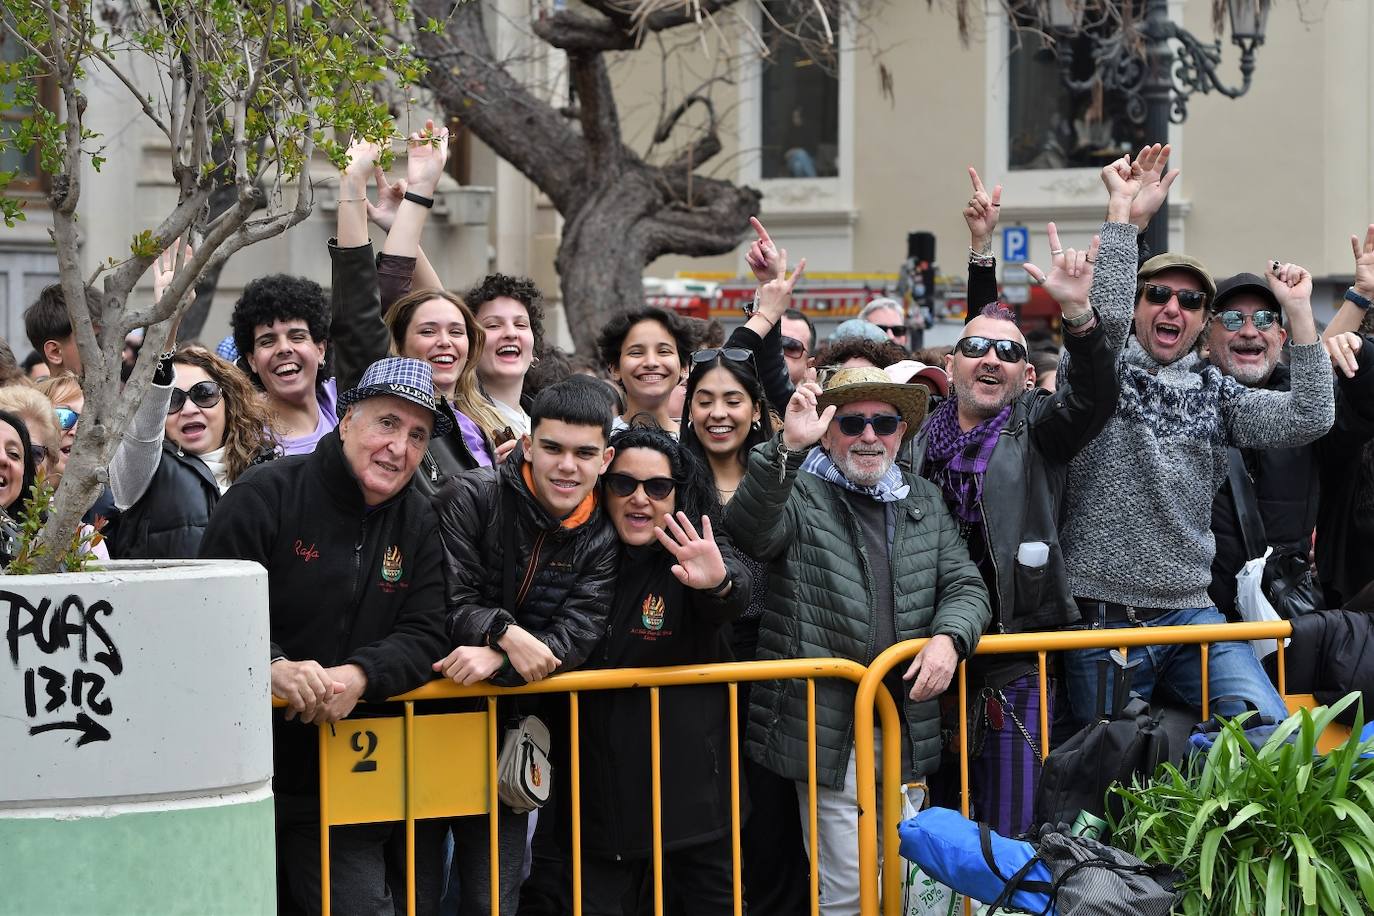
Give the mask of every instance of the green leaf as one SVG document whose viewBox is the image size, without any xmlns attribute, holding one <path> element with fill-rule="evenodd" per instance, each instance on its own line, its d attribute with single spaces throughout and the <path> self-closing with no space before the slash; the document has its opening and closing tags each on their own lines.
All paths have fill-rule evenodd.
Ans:
<svg viewBox="0 0 1374 916">
<path fill-rule="evenodd" d="M 1336 839 L 1345 851 L 1350 861 L 1351 865 L 1366 901 L 1374 910 L 1374 866 L 1359 843 L 1352 838 L 1342 835 L 1337 835 Z"/>
<path fill-rule="evenodd" d="M 1290 838 L 1297 861 L 1300 888 L 1304 906 L 1315 906 L 1317 902 L 1317 888 L 1315 867 L 1313 861 L 1316 857 L 1316 853 L 1306 835 L 1299 833 L 1294 833 Z"/>
<path fill-rule="evenodd" d="M 1332 799 L 1329 805 L 1339 819 L 1344 820 L 1347 816 L 1355 823 L 1370 841 L 1374 843 L 1374 822 L 1368 814 L 1348 799 L 1344 798 Z"/>
<path fill-rule="evenodd" d="M 1257 802 L 1251 802 L 1239 810 L 1231 819 L 1226 826 L 1225 829 L 1228 833 L 1237 829 L 1251 817 L 1264 811 L 1264 806 Z"/>
<path fill-rule="evenodd" d="M 1279 916 L 1286 911 L 1288 900 L 1289 873 L 1286 860 L 1278 855 L 1273 855 L 1270 859 L 1265 882 L 1265 916 Z"/>
<path fill-rule="evenodd" d="M 1207 834 L 1203 842 L 1200 853 L 1200 878 L 1203 897 L 1212 898 L 1212 881 L 1220 844 L 1226 832 L 1226 827 L 1219 826 L 1211 829 Z"/>
</svg>

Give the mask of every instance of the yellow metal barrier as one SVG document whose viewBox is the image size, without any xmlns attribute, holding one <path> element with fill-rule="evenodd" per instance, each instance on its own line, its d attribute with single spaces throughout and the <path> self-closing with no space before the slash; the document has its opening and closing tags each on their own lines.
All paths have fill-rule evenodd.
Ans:
<svg viewBox="0 0 1374 916">
<path fill-rule="evenodd" d="M 404 703 L 404 717 L 352 718 L 319 727 L 321 898 L 322 916 L 330 914 L 329 827 L 388 821 L 405 821 L 407 913 L 415 913 L 414 832 L 416 819 L 483 814 L 489 815 L 491 914 L 499 916 L 498 820 L 493 814 L 497 797 L 497 697 L 536 694 L 568 694 L 569 706 L 570 762 L 565 799 L 569 800 L 572 826 L 573 916 L 582 916 L 579 693 L 644 687 L 650 690 L 654 916 L 664 914 L 662 843 L 659 690 L 669 686 L 728 684 L 730 751 L 731 842 L 734 916 L 742 916 L 740 789 L 740 740 L 737 684 L 763 680 L 803 679 L 807 681 L 808 738 L 808 794 L 812 844 L 810 884 L 812 916 L 818 913 L 819 862 L 815 852 L 817 781 L 815 710 L 815 679 L 838 678 L 860 685 L 868 669 L 855 662 L 839 659 L 798 659 L 643 669 L 619 669 L 572 672 L 519 688 L 460 687 L 448 681 L 435 681 L 391 700 Z M 900 765 L 900 735 L 897 708 L 886 691 L 875 701 L 883 733 L 884 761 L 893 773 Z M 417 716 L 414 704 L 432 700 L 486 697 L 487 712 Z M 873 697 L 866 703 L 868 729 L 857 734 L 873 759 Z"/>
<path fill-rule="evenodd" d="M 1208 645 L 1213 643 L 1272 638 L 1278 640 L 1278 691 L 1291 710 L 1317 705 L 1310 695 L 1287 695 L 1283 639 L 1293 634 L 1290 622 L 1278 622 L 1082 630 L 986 636 L 980 642 L 974 655 L 1011 654 L 1036 654 L 1038 658 L 1042 756 L 1050 753 L 1047 693 L 1047 657 L 1050 652 L 1118 647 L 1125 655 L 1133 647 L 1174 644 L 1200 645 L 1202 680 L 1202 719 L 1209 718 Z M 855 701 L 856 766 L 860 822 L 859 827 L 861 912 L 866 916 L 879 914 L 879 870 L 874 753 L 872 735 L 874 702 L 890 697 L 882 681 L 892 669 L 914 657 L 929 640 L 921 639 L 895 644 L 872 661 L 860 684 Z M 886 856 L 897 856 L 902 780 L 899 760 L 893 760 L 884 741 L 882 836 Z M 962 814 L 969 815 L 969 761 L 966 741 L 968 709 L 966 663 L 960 663 L 956 676 L 959 699 L 959 769 Z M 882 871 L 882 913 L 892 916 L 900 912 L 902 869 L 888 868 Z M 1324 750 L 1345 740 L 1338 728 L 1325 735 L 1320 745 Z"/>
</svg>

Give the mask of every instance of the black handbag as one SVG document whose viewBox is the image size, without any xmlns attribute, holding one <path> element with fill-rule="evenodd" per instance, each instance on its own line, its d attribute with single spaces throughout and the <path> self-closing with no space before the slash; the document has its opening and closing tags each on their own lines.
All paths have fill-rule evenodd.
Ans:
<svg viewBox="0 0 1374 916">
<path fill-rule="evenodd" d="M 1291 619 L 1323 608 L 1324 602 L 1306 555 L 1275 547 L 1266 562 L 1262 580 L 1262 588 L 1265 596 L 1281 618 Z M 1228 474 L 1247 557 L 1252 559 L 1263 555 L 1267 541 L 1252 482 L 1241 452 L 1235 448 L 1228 448 Z"/>
</svg>

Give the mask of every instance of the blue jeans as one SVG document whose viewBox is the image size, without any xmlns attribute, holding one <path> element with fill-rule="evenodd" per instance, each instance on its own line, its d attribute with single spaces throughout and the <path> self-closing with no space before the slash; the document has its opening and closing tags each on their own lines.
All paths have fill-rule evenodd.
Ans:
<svg viewBox="0 0 1374 916">
<path fill-rule="evenodd" d="M 1248 700 L 1264 715 L 1281 722 L 1288 716 L 1287 708 L 1247 642 L 1212 643 L 1209 652 L 1209 694 L 1214 712 L 1230 718 L 1246 708 L 1234 703 L 1217 702 L 1218 698 L 1234 696 Z M 1161 699 L 1171 699 L 1202 710 L 1201 655 L 1199 645 L 1157 645 L 1129 649 L 1128 660 L 1143 659 L 1132 671 L 1131 690 L 1151 702 L 1157 688 L 1163 692 Z M 1064 652 L 1070 703 L 1080 726 L 1105 715 L 1098 707 L 1098 659 L 1108 659 L 1108 648 Z M 1226 623 L 1224 616 L 1214 607 L 1173 610 L 1148 622 L 1146 626 L 1176 626 Z M 1100 610 L 1096 618 L 1084 618 L 1093 629 L 1132 627 L 1128 621 L 1108 621 Z M 1106 697 L 1108 711 L 1114 707 L 1112 673 L 1116 667 L 1110 660 Z"/>
</svg>

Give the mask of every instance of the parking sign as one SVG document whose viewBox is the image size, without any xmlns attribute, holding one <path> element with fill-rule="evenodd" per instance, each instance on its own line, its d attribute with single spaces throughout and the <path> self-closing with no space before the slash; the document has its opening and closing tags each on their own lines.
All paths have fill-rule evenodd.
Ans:
<svg viewBox="0 0 1374 916">
<path fill-rule="evenodd" d="M 1003 263 L 1022 263 L 1029 259 L 1029 230 L 1025 227 L 1014 226 L 1003 229 Z"/>
</svg>

